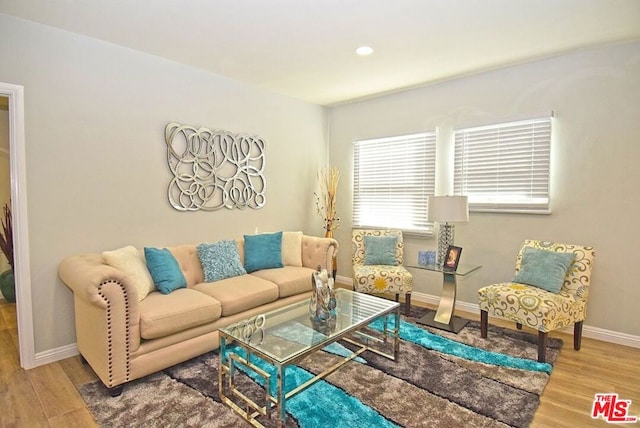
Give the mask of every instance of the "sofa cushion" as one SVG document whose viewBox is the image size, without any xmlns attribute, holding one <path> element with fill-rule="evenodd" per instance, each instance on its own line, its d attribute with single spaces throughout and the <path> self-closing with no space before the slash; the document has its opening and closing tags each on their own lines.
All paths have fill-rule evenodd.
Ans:
<svg viewBox="0 0 640 428">
<path fill-rule="evenodd" d="M 313 269 L 304 267 L 286 266 L 282 268 L 262 270 L 251 273 L 250 275 L 264 279 L 274 283 L 279 287 L 279 298 L 291 296 L 312 290 L 312 280 Z"/>
<path fill-rule="evenodd" d="M 184 288 L 176 290 L 170 294 L 164 294 L 157 292 L 150 293 L 139 305 L 140 317 L 140 334 L 143 339 L 152 339 L 162 337 L 218 320 L 221 315 L 221 303 L 211 297 L 191 289 Z"/>
<path fill-rule="evenodd" d="M 242 275 L 235 277 L 229 278 L 214 282 L 197 284 L 193 288 L 214 298 L 222 304 L 222 316 L 228 316 L 277 300 L 279 295 L 278 285 L 252 275 Z"/>
<path fill-rule="evenodd" d="M 164 294 L 168 294 L 177 289 L 187 287 L 186 280 L 177 261 L 171 252 L 166 248 L 161 249 L 145 247 L 144 249 L 147 266 L 155 284 L 157 289 Z"/>
<path fill-rule="evenodd" d="M 300 231 L 296 232 L 284 231 L 282 237 L 282 263 L 286 266 L 293 266 L 302 267 L 302 241 L 303 233 Z"/>
<path fill-rule="evenodd" d="M 535 286 L 554 293 L 559 293 L 563 284 L 568 269 L 575 259 L 575 254 L 571 252 L 557 252 L 537 249 L 530 247 L 524 247 L 521 265 L 513 281 L 514 282 Z"/>
<path fill-rule="evenodd" d="M 201 262 L 204 275 L 204 282 L 212 282 L 231 277 L 247 274 L 240 260 L 236 241 L 226 240 L 222 240 L 214 243 L 202 243 L 197 246 L 197 251 Z"/>
<path fill-rule="evenodd" d="M 282 260 L 282 231 L 275 233 L 269 233 L 254 235 L 244 235 L 244 266 L 247 272 L 252 272 L 257 270 L 283 267 Z"/>
<path fill-rule="evenodd" d="M 107 264 L 123 272 L 127 275 L 131 277 L 132 282 L 136 287 L 139 301 L 145 298 L 150 292 L 155 290 L 154 282 L 147 267 L 143 254 L 136 248 L 132 246 L 127 246 L 122 248 L 110 251 L 106 251 L 101 254 Z"/>
<path fill-rule="evenodd" d="M 196 245 L 192 244 L 183 244 L 185 245 L 180 245 L 168 247 L 171 252 L 177 261 L 184 276 L 187 282 L 187 287 L 191 287 L 196 284 L 200 283 L 204 281 L 203 270 L 196 249 Z"/>
<path fill-rule="evenodd" d="M 364 265 L 381 265 L 396 266 L 399 264 L 396 256 L 396 249 L 398 242 L 398 236 L 382 236 L 364 235 Z"/>
</svg>

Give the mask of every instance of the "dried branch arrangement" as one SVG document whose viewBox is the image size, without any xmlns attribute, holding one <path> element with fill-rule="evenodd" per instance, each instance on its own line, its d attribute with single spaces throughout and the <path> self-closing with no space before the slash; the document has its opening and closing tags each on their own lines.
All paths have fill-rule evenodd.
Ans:
<svg viewBox="0 0 640 428">
<path fill-rule="evenodd" d="M 0 232 L 0 249 L 6 257 L 12 270 L 14 265 L 13 248 L 13 239 L 12 216 L 10 207 L 6 203 L 3 208 L 4 214 L 4 218 L 0 219 L 2 228 Z"/>
<path fill-rule="evenodd" d="M 331 232 L 339 228 L 340 219 L 337 215 L 336 206 L 337 188 L 340 176 L 339 170 L 335 167 L 331 167 L 324 171 L 319 171 L 320 188 L 321 186 L 320 195 L 316 192 L 316 205 L 317 213 L 322 217 L 324 224 L 324 228 L 326 232 Z"/>
</svg>

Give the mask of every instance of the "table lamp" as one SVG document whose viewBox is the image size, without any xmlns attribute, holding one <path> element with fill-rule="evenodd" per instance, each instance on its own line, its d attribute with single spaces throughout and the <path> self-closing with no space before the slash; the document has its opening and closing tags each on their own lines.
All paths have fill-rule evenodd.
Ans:
<svg viewBox="0 0 640 428">
<path fill-rule="evenodd" d="M 468 208 L 468 200 L 467 196 L 430 196 L 428 199 L 428 221 L 439 222 L 438 239 L 438 251 L 437 264 L 441 267 L 444 263 L 448 247 L 454 243 L 454 225 L 448 223 L 460 223 L 469 221 Z"/>
</svg>

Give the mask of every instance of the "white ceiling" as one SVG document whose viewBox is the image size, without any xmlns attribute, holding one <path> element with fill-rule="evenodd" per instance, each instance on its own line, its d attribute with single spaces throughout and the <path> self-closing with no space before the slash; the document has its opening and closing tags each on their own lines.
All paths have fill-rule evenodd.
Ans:
<svg viewBox="0 0 640 428">
<path fill-rule="evenodd" d="M 394 91 L 560 54 L 567 51 L 601 44 L 640 39 L 640 0 L 104 0 L 0 0 L 0 12 L 118 44 L 186 64 L 296 98 L 323 105 L 332 105 L 351 100 Z M 357 57 L 353 51 L 362 44 L 370 46 L 376 51 L 370 57 Z"/>
</svg>

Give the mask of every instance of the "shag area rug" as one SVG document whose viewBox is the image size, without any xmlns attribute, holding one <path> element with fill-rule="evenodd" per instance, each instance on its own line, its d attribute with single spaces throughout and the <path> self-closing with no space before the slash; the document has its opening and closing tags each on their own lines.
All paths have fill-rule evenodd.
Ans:
<svg viewBox="0 0 640 428">
<path fill-rule="evenodd" d="M 316 427 L 327 426 L 350 427 L 525 427 L 529 425 L 539 405 L 539 398 L 548 381 L 552 368 L 563 342 L 554 338 L 548 339 L 547 363 L 537 363 L 537 335 L 490 326 L 488 339 L 481 339 L 479 322 L 471 322 L 457 335 L 417 324 L 415 320 L 425 313 L 421 308 L 412 308 L 414 316 L 402 319 L 399 362 L 395 362 L 367 351 L 359 359 L 351 361 L 327 377 L 287 401 L 287 427 Z M 234 427 L 249 426 L 242 418 L 221 402 L 218 396 L 218 350 L 125 385 L 122 396 L 111 398 L 99 380 L 80 386 L 80 393 L 99 424 L 104 427 Z M 288 390 L 338 361 L 342 352 L 352 345 L 346 343 L 317 352 L 286 371 L 286 383 Z M 235 382 L 239 389 L 256 398 L 263 392 L 248 372 L 237 374 Z M 275 414 L 269 419 L 260 419 L 265 426 L 275 426 Z"/>
</svg>

